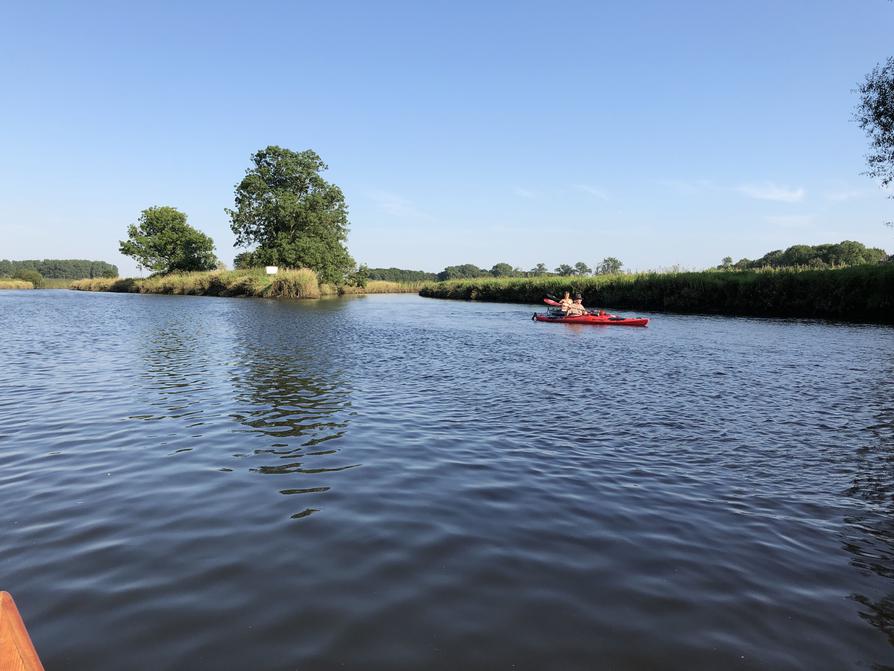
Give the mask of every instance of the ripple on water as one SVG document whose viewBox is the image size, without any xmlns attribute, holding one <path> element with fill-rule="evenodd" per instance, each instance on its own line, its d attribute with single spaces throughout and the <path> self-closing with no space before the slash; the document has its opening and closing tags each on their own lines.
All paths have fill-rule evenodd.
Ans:
<svg viewBox="0 0 894 671">
<path fill-rule="evenodd" d="M 532 322 L 526 306 L 427 301 L 410 295 L 304 302 L 46 292 L 0 295 L 0 510 L 2 586 L 14 592 L 48 668 L 517 668 L 521 669 L 668 668 L 834 669 L 894 665 L 894 542 L 891 449 L 894 444 L 894 331 L 808 322 L 655 315 L 649 329 L 568 328 Z"/>
</svg>

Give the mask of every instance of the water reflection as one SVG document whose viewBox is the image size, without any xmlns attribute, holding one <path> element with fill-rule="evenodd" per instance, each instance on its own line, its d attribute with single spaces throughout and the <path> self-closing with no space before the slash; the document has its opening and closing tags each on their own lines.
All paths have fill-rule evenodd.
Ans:
<svg viewBox="0 0 894 671">
<path fill-rule="evenodd" d="M 260 339 L 256 324 L 244 318 L 244 311 L 236 314 L 233 321 L 235 350 L 239 352 L 239 364 L 230 368 L 228 382 L 233 394 L 233 410 L 228 417 L 239 424 L 236 432 L 245 433 L 252 450 L 232 456 L 250 459 L 249 470 L 258 474 L 290 477 L 294 482 L 277 490 L 283 495 L 319 496 L 331 490 L 331 483 L 317 480 L 359 466 L 341 455 L 341 445 L 348 429 L 350 409 L 350 386 L 341 376 L 338 364 L 345 355 L 337 340 L 310 339 L 306 330 L 319 328 L 319 315 L 309 316 L 284 302 L 262 307 L 276 310 L 272 320 L 269 314 L 264 319 L 269 331 Z M 295 520 L 319 511 L 317 507 L 309 507 L 292 515 Z M 309 341 L 314 345 L 312 352 L 306 348 Z"/>
<path fill-rule="evenodd" d="M 894 579 L 894 395 L 889 386 L 878 388 L 873 402 L 878 404 L 874 424 L 866 428 L 866 433 L 872 437 L 870 442 L 858 450 L 855 476 L 847 494 L 861 502 L 855 514 L 846 517 L 847 531 L 842 543 L 845 550 L 851 554 L 851 563 L 862 575 L 873 575 L 889 580 Z M 894 645 L 894 588 L 885 593 L 853 593 L 852 598 L 862 606 L 859 611 L 860 617 L 884 633 Z M 884 377 L 891 380 L 890 374 Z"/>
<path fill-rule="evenodd" d="M 177 302 L 152 327 L 140 334 L 142 368 L 139 378 L 140 396 L 144 399 L 139 411 L 129 415 L 129 419 L 147 422 L 141 433 L 174 458 L 196 450 L 221 451 L 218 472 L 232 472 L 235 460 L 252 473 L 288 477 L 291 482 L 276 483 L 276 491 L 285 496 L 319 497 L 330 490 L 333 484 L 317 480 L 358 466 L 341 455 L 341 446 L 349 425 L 351 387 L 342 377 L 339 367 L 347 356 L 337 337 L 315 333 L 325 328 L 325 315 L 298 309 L 286 302 L 254 302 L 217 312 L 216 303 L 200 305 L 214 313 L 198 321 Z M 293 517 L 300 518 L 320 510 L 318 506 L 299 511 Z M 233 451 L 234 441 L 241 446 Z"/>
</svg>

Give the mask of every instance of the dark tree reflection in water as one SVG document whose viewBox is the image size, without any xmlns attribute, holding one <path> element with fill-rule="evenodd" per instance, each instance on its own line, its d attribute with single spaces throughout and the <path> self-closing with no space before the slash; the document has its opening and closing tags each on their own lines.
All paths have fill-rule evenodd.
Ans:
<svg viewBox="0 0 894 671">
<path fill-rule="evenodd" d="M 282 495 L 320 495 L 330 490 L 332 485 L 321 480 L 332 474 L 359 466 L 341 456 L 342 441 L 349 427 L 351 387 L 343 372 L 343 367 L 348 354 L 333 335 L 317 341 L 307 331 L 307 325 L 272 328 L 249 321 L 237 312 L 232 321 L 238 364 L 229 368 L 229 382 L 233 391 L 233 411 L 229 416 L 241 425 L 237 432 L 246 434 L 250 444 L 266 443 L 234 456 L 250 459 L 250 471 L 258 474 L 290 477 L 279 490 Z M 307 508 L 291 516 L 298 520 L 320 510 Z M 277 312 L 276 317 L 286 321 L 290 312 Z"/>
<path fill-rule="evenodd" d="M 894 645 L 894 552 L 894 382 L 894 358 L 891 358 L 885 378 L 890 383 L 876 387 L 876 394 L 864 401 L 875 409 L 875 422 L 861 431 L 871 437 L 868 443 L 858 448 L 853 483 L 846 493 L 860 502 L 855 513 L 846 517 L 847 530 L 842 546 L 852 555 L 851 563 L 861 574 L 878 576 L 890 585 L 889 592 L 854 593 L 852 598 L 861 605 L 860 616 L 887 635 L 890 642 Z"/>
</svg>

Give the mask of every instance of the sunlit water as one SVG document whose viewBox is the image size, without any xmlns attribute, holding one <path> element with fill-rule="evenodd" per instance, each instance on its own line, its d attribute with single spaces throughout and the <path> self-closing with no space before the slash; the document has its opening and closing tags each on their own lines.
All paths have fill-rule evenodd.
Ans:
<svg viewBox="0 0 894 671">
<path fill-rule="evenodd" d="M 894 329 L 809 322 L 657 315 L 648 329 L 559 325 L 529 321 L 533 307 L 426 300 L 413 296 L 374 296 L 312 302 L 41 292 L 0 292 L 0 586 L 15 595 L 48 669 L 842 669 L 894 665 Z"/>
</svg>

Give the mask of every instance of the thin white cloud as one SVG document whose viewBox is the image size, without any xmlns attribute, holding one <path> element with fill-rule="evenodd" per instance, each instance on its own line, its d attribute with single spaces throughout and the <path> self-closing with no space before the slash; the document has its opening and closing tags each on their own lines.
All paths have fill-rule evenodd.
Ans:
<svg viewBox="0 0 894 671">
<path fill-rule="evenodd" d="M 584 184 L 575 184 L 575 188 L 596 198 L 602 200 L 609 200 L 609 196 L 607 192 L 600 188 Z"/>
<path fill-rule="evenodd" d="M 781 186 L 768 182 L 757 184 L 743 184 L 735 187 L 735 190 L 753 199 L 792 203 L 802 201 L 806 193 L 805 189 L 800 187 L 796 188 Z"/>
<path fill-rule="evenodd" d="M 794 214 L 796 215 L 773 215 L 765 217 L 766 221 L 770 224 L 784 228 L 805 228 L 811 226 L 815 220 L 813 215 Z"/>
<path fill-rule="evenodd" d="M 392 216 L 400 218 L 427 219 L 432 219 L 431 215 L 419 210 L 412 201 L 396 194 L 381 190 L 374 189 L 367 192 L 367 196 L 373 201 L 380 210 Z"/>
<path fill-rule="evenodd" d="M 533 199 L 538 197 L 538 193 L 534 191 L 530 190 L 517 186 L 513 187 L 513 191 L 517 196 L 528 199 Z"/>
</svg>

